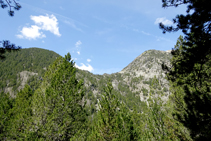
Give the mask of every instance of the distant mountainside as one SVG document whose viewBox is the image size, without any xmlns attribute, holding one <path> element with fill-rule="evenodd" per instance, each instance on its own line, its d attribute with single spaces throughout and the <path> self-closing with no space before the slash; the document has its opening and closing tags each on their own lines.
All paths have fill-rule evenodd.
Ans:
<svg viewBox="0 0 211 141">
<path fill-rule="evenodd" d="M 155 96 L 161 96 L 161 93 L 164 93 L 163 99 L 168 98 L 169 92 L 169 87 L 164 74 L 161 68 L 161 64 L 164 62 L 167 64 L 169 64 L 171 57 L 170 52 L 161 51 L 157 50 L 148 50 L 143 53 L 121 71 L 117 73 L 100 75 L 95 75 L 87 71 L 77 69 L 77 75 L 76 75 L 78 79 L 83 79 L 84 81 L 87 103 L 93 107 L 91 112 L 97 109 L 96 108 L 98 100 L 101 96 L 108 81 L 111 80 L 114 88 L 113 92 L 119 99 L 127 104 L 132 110 L 134 106 L 143 107 L 147 105 L 142 101 L 146 101 L 149 96 L 149 92 Z M 6 59 L 0 62 L 1 67 L 0 70 L 0 87 L 1 91 L 8 92 L 15 97 L 16 92 L 24 87 L 25 83 L 29 85 L 34 89 L 38 87 L 41 82 L 47 67 L 54 62 L 59 55 L 55 52 L 43 49 L 37 48 L 30 48 L 24 49 L 18 52 L 6 53 Z M 152 90 L 150 89 L 155 77 L 158 81 L 159 85 Z"/>
<path fill-rule="evenodd" d="M 30 83 L 32 81 L 38 83 L 39 83 L 47 67 L 56 60 L 56 58 L 60 56 L 60 55 L 52 51 L 47 50 L 39 48 L 29 48 L 25 49 L 21 49 L 20 51 L 16 52 L 7 53 L 5 54 L 6 58 L 5 60 L 1 60 L 0 63 L 0 90 L 2 90 L 6 92 L 8 92 L 12 95 L 16 94 L 15 93 L 14 91 L 20 90 L 27 83 L 29 84 L 35 89 L 38 84 L 34 84 Z M 37 79 L 39 81 L 33 81 L 33 79 Z"/>
<path fill-rule="evenodd" d="M 165 75 L 161 67 L 161 64 L 164 63 L 168 65 L 170 63 L 171 55 L 170 51 L 148 50 L 143 53 L 139 56 L 137 58 L 121 71 L 117 73 L 100 75 L 95 75 L 91 73 L 85 71 L 81 71 L 77 74 L 78 78 L 82 79 L 84 78 L 85 85 L 90 96 L 93 94 L 98 99 L 103 92 L 103 86 L 105 86 L 107 81 L 110 79 L 114 88 L 114 93 L 132 109 L 135 104 L 140 103 L 140 107 L 144 105 L 142 102 L 148 99 L 150 93 L 155 96 L 160 96 L 164 99 L 168 98 L 169 92 L 169 87 L 168 82 L 165 78 Z M 153 78 L 157 79 L 159 84 L 151 91 L 150 88 L 153 82 Z M 161 96 L 162 92 L 164 96 Z"/>
</svg>

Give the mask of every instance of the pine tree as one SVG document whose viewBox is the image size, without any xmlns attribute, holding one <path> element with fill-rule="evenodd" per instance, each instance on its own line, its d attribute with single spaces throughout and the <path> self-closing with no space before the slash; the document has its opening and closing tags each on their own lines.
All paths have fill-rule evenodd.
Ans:
<svg viewBox="0 0 211 141">
<path fill-rule="evenodd" d="M 74 64 L 69 55 L 69 58 L 65 58 L 59 57 L 48 69 L 44 77 L 44 81 L 40 87 L 35 93 L 33 100 L 33 121 L 35 126 L 33 126 L 33 131 L 37 138 L 42 138 L 46 140 L 68 140 L 73 137 L 81 130 L 85 128 L 86 117 L 86 113 L 84 109 L 85 102 L 83 99 L 84 95 L 83 86 L 83 81 L 78 81 L 76 78 L 76 67 L 75 69 Z"/>
<path fill-rule="evenodd" d="M 205 57 L 210 58 L 206 63 L 195 63 L 191 71 L 186 70 L 183 66 L 190 59 L 183 55 L 188 53 L 185 48 L 192 48 L 185 45 L 185 41 L 181 36 L 177 42 L 176 46 L 172 52 L 173 57 L 171 61 L 171 68 L 167 67 L 168 66 L 163 65 L 163 69 L 167 72 L 167 76 L 171 83 L 172 91 L 173 95 L 172 99 L 175 104 L 175 113 L 174 113 L 177 118 L 177 120 L 184 124 L 190 131 L 191 137 L 195 140 L 211 140 L 211 127 L 211 110 L 207 107 L 211 107 L 211 93 L 210 88 L 211 86 L 210 71 L 211 73 L 210 64 L 211 59 L 209 54 Z"/>
<path fill-rule="evenodd" d="M 31 89 L 27 84 L 21 91 L 17 93 L 14 104 L 13 108 L 10 111 L 10 118 L 8 130 L 10 139 L 19 140 L 27 139 L 28 133 L 28 125 L 30 124 L 31 120 L 32 113 L 31 104 L 31 100 L 33 93 Z"/>
<path fill-rule="evenodd" d="M 169 101 L 163 101 L 162 98 L 165 94 L 162 92 L 157 95 L 157 93 L 156 93 L 152 95 L 152 91 L 156 92 L 155 88 L 160 85 L 156 77 L 154 77 L 150 86 L 150 92 L 148 102 L 148 108 L 147 112 L 143 113 L 144 116 L 142 116 L 144 119 L 145 129 L 144 135 L 141 140 L 147 139 L 152 140 L 190 140 L 186 131 L 185 133 L 185 129 L 182 125 L 182 124 L 175 120 L 174 119 L 171 114 L 172 114 L 173 110 L 172 103 Z"/>
<path fill-rule="evenodd" d="M 8 136 L 9 132 L 8 133 L 8 128 L 10 119 L 10 115 L 9 113 L 13 106 L 13 102 L 14 103 L 12 99 L 11 98 L 8 93 L 6 94 L 2 92 L 0 94 L 0 140 L 6 140 Z"/>
<path fill-rule="evenodd" d="M 97 118 L 95 122 L 95 125 L 92 130 L 92 134 L 90 135 L 88 139 L 91 140 L 110 140 L 108 141 L 115 140 L 136 140 L 137 135 L 135 131 L 133 122 L 132 117 L 130 112 L 122 102 L 121 104 L 112 92 L 113 87 L 112 86 L 111 82 L 109 81 L 106 88 L 104 89 L 105 93 L 104 93 L 102 98 L 99 103 L 99 110 L 97 114 Z"/>
</svg>

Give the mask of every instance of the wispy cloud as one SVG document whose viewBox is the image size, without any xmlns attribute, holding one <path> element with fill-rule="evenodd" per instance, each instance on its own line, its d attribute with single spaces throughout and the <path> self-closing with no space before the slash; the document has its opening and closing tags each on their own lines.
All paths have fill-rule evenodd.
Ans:
<svg viewBox="0 0 211 141">
<path fill-rule="evenodd" d="M 157 36 L 155 36 L 156 40 L 157 41 L 161 41 L 162 40 L 170 42 L 174 42 L 173 43 L 175 42 L 171 40 L 163 37 Z"/>
<path fill-rule="evenodd" d="M 135 32 L 141 33 L 148 36 L 152 36 L 152 37 L 156 38 L 156 41 L 161 41 L 162 40 L 170 42 L 174 42 L 172 40 L 162 37 L 154 35 L 144 31 L 140 31 L 139 29 L 131 29 Z"/>
<path fill-rule="evenodd" d="M 173 22 L 167 19 L 165 18 L 167 17 L 163 17 L 161 18 L 157 18 L 155 22 L 154 23 L 154 24 L 158 24 L 161 23 L 165 25 L 172 25 L 173 23 Z"/>
<path fill-rule="evenodd" d="M 18 38 L 25 39 L 23 38 L 27 39 L 32 40 L 30 39 L 44 38 L 47 36 L 41 31 L 49 31 L 55 35 L 60 37 L 61 35 L 59 31 L 58 22 L 57 18 L 53 15 L 48 15 L 48 14 L 45 16 L 42 15 L 38 16 L 30 16 L 31 20 L 33 20 L 35 23 L 35 25 L 31 25 L 30 27 L 23 27 L 21 31 L 20 32 L 21 34 L 16 35 Z"/>
<path fill-rule="evenodd" d="M 79 40 L 75 43 L 75 48 L 78 55 L 80 55 L 80 53 L 81 47 L 79 46 L 83 43 Z"/>
<path fill-rule="evenodd" d="M 79 56 L 81 53 L 81 47 L 82 43 L 79 39 L 72 47 L 66 50 L 68 52 L 77 53 Z"/>
<path fill-rule="evenodd" d="M 58 7 L 62 10 L 65 10 L 62 6 Z"/>
<path fill-rule="evenodd" d="M 140 31 L 139 29 L 131 29 L 135 32 L 136 32 L 144 34 L 150 36 L 148 35 L 152 35 L 151 34 L 144 31 Z"/>
<path fill-rule="evenodd" d="M 150 35 L 152 34 L 142 31 L 141 32 L 141 33 L 149 36 Z"/>
<path fill-rule="evenodd" d="M 94 71 L 93 67 L 89 64 L 87 64 L 87 67 L 85 64 L 81 63 L 79 67 L 76 63 L 75 65 L 76 67 L 82 70 L 86 70 L 90 72 Z"/>
<path fill-rule="evenodd" d="M 109 24 L 114 24 L 114 22 L 107 20 L 101 17 L 95 16 L 93 16 L 93 18 L 104 23 Z"/>
<path fill-rule="evenodd" d="M 98 35 L 103 35 L 108 33 L 112 31 L 112 29 L 111 28 L 107 28 L 99 31 L 94 32 Z"/>
<path fill-rule="evenodd" d="M 91 62 L 91 59 L 87 59 L 87 62 Z"/>
<path fill-rule="evenodd" d="M 63 22 L 76 30 L 81 31 L 79 32 L 83 32 L 83 30 L 77 27 L 73 21 L 64 20 Z"/>
<path fill-rule="evenodd" d="M 75 45 L 77 49 L 82 43 L 80 40 L 79 40 L 80 41 L 77 41 Z"/>
</svg>

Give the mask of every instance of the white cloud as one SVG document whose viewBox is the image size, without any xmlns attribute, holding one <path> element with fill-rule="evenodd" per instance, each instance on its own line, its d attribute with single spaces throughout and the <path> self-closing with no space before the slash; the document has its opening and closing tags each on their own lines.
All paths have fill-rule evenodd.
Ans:
<svg viewBox="0 0 211 141">
<path fill-rule="evenodd" d="M 80 40 L 76 42 L 75 46 L 78 47 L 83 43 L 81 42 Z"/>
<path fill-rule="evenodd" d="M 43 15 L 37 16 L 31 16 L 31 21 L 32 19 L 35 23 L 36 24 L 40 26 L 42 30 L 44 30 L 49 31 L 58 36 L 62 36 L 61 35 L 59 32 L 58 21 L 57 19 L 53 14 L 49 16 L 48 14 L 45 16 L 41 16 Z"/>
<path fill-rule="evenodd" d="M 167 17 L 163 17 L 161 18 L 157 18 L 154 24 L 164 23 L 162 24 L 166 25 L 172 25 L 173 23 L 173 22 L 167 19 L 165 18 Z"/>
<path fill-rule="evenodd" d="M 87 62 L 91 62 L 91 59 L 87 59 Z"/>
<path fill-rule="evenodd" d="M 87 64 L 87 67 L 85 64 L 81 63 L 81 66 L 77 66 L 79 65 L 75 64 L 76 67 L 82 70 L 86 70 L 90 72 L 92 72 L 94 70 L 92 66 L 89 64 Z"/>
<path fill-rule="evenodd" d="M 29 39 L 44 38 L 47 36 L 41 32 L 40 31 L 40 27 L 36 26 L 38 25 L 33 25 L 30 27 L 23 27 L 21 31 L 20 30 L 21 34 L 17 35 L 17 37 L 22 39 L 25 38 L 31 40 Z"/>
<path fill-rule="evenodd" d="M 44 38 L 47 36 L 40 30 L 47 31 L 49 31 L 55 35 L 57 36 L 61 36 L 60 32 L 59 34 L 59 29 L 57 19 L 54 15 L 49 15 L 51 16 L 47 15 L 45 16 L 39 15 L 41 16 L 30 16 L 31 20 L 33 20 L 35 23 L 35 25 L 31 25 L 31 27 L 23 27 L 21 31 L 20 30 L 21 34 L 15 35 L 19 38 L 22 38 L 23 40 L 23 38 L 31 40 L 31 39 Z"/>
<path fill-rule="evenodd" d="M 77 51 L 77 54 L 80 55 L 80 51 Z"/>
</svg>

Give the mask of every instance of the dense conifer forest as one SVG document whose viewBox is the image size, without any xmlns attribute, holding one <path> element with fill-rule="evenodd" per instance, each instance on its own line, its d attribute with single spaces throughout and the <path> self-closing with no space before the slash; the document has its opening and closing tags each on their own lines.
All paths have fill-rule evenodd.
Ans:
<svg viewBox="0 0 211 141">
<path fill-rule="evenodd" d="M 161 99 L 166 95 L 166 89 L 163 88 L 161 78 L 155 76 L 147 80 L 144 76 L 134 77 L 131 75 L 134 73 L 121 73 L 98 75 L 93 75 L 92 73 L 75 68 L 74 63 L 69 52 L 64 58 L 51 51 L 38 48 L 30 48 L 28 49 L 23 49 L 19 51 L 5 54 L 6 58 L 1 61 L 2 70 L 1 71 L 1 82 L 6 84 L 1 87 L 1 140 L 93 140 L 191 140 L 188 130 L 180 123 L 174 119 L 172 115 L 174 109 L 170 99 L 167 101 Z M 137 87 L 138 81 L 150 87 L 140 89 L 147 97 L 147 101 L 141 101 L 140 96 L 138 91 L 132 92 Z M 155 51 L 147 51 L 144 58 L 148 60 L 156 54 L 158 58 L 164 55 L 159 55 L 160 51 Z M 24 80 L 19 72 L 25 72 L 27 77 L 26 83 L 21 87 Z M 8 87 L 12 87 L 13 91 L 5 93 L 5 91 Z M 133 78 L 129 81 L 123 81 L 124 78 Z M 113 84 L 117 81 L 118 85 Z M 10 82 L 14 82 L 13 86 Z"/>
</svg>

